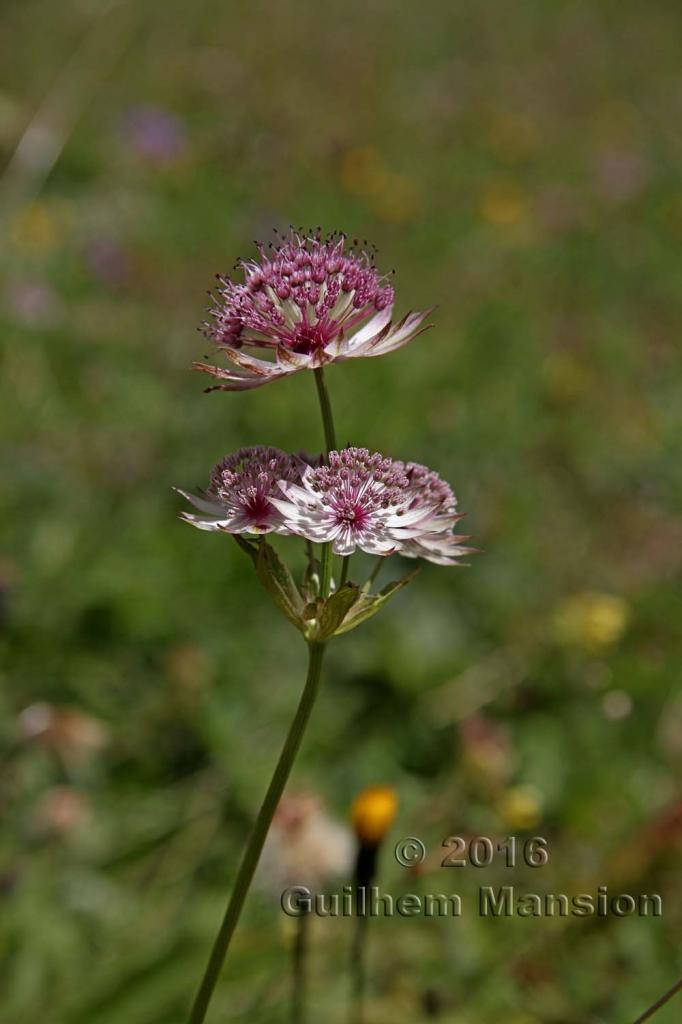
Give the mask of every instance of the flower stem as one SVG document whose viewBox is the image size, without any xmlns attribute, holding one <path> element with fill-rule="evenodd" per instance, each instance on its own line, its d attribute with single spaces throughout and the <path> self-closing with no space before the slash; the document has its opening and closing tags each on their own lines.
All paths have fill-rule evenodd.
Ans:
<svg viewBox="0 0 682 1024">
<path fill-rule="evenodd" d="M 264 843 L 300 745 L 318 691 L 325 645 L 312 642 L 309 646 L 309 660 L 307 677 L 298 707 L 241 861 L 231 896 L 188 1020 L 188 1024 L 203 1024 L 207 1011 L 257 866 Z"/>
<path fill-rule="evenodd" d="M 636 1019 L 635 1024 L 643 1024 L 643 1022 L 648 1020 L 664 1005 L 675 995 L 682 990 L 682 978 L 641 1015 Z"/>
<path fill-rule="evenodd" d="M 378 556 L 377 560 L 373 569 L 367 581 L 370 587 L 376 580 L 382 567 L 383 567 L 385 560 L 385 556 Z"/>
<path fill-rule="evenodd" d="M 339 589 L 346 583 L 348 576 L 350 558 L 350 554 L 343 557 L 340 577 L 339 584 Z"/>
<path fill-rule="evenodd" d="M 305 1024 L 307 1017 L 307 964 L 309 917 L 308 912 L 303 912 L 296 920 L 296 932 L 292 954 L 292 987 L 291 1020 L 292 1024 Z"/>
<path fill-rule="evenodd" d="M 324 371 L 322 367 L 314 368 L 314 374 L 319 400 L 323 423 L 325 442 L 325 455 L 328 457 L 330 451 L 337 448 L 333 418 L 330 399 L 324 376 Z"/>
<path fill-rule="evenodd" d="M 367 917 L 363 915 L 356 915 L 355 932 L 351 954 L 351 968 L 353 983 L 353 999 L 351 1013 L 350 1024 L 364 1024 L 364 1011 L 366 980 Z"/>
<path fill-rule="evenodd" d="M 328 461 L 329 452 L 336 449 L 336 438 L 332 411 L 329 393 L 325 381 L 323 367 L 314 368 L 314 373 L 323 424 L 325 444 L 325 455 Z M 328 543 L 322 546 L 320 565 L 320 596 L 325 600 L 329 595 L 331 584 L 333 555 L 332 544 Z"/>
</svg>

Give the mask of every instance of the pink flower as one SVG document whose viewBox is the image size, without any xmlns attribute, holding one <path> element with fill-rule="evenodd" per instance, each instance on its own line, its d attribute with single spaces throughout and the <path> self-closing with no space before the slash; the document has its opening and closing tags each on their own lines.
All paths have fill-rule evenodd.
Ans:
<svg viewBox="0 0 682 1024">
<path fill-rule="evenodd" d="M 414 497 L 408 477 L 396 462 L 377 453 L 371 454 L 364 448 L 349 448 L 330 452 L 328 466 L 306 467 L 300 482 L 281 481 L 280 486 L 285 498 L 272 497 L 271 501 L 281 513 L 289 531 L 319 543 L 333 543 L 333 551 L 343 556 L 352 554 L 357 548 L 376 555 L 388 555 L 402 549 L 403 545 L 414 536 L 421 536 L 422 528 L 419 521 L 426 521 L 428 532 L 432 527 L 431 514 L 436 515 L 438 506 L 419 503 L 413 508 Z"/>
<path fill-rule="evenodd" d="M 345 235 L 333 235 L 324 240 L 318 235 L 302 236 L 293 232 L 270 252 L 259 244 L 260 260 L 240 261 L 246 282 L 240 284 L 222 277 L 204 330 L 232 365 L 228 370 L 198 361 L 193 368 L 210 374 L 220 382 L 207 390 L 239 391 L 254 388 L 303 369 L 314 369 L 335 361 L 364 356 L 380 356 L 403 346 L 423 330 L 422 324 L 429 311 L 410 313 L 392 325 L 394 291 L 366 254 L 348 246 Z M 244 346 L 268 350 L 273 358 L 263 359 L 244 351 Z"/>
<path fill-rule="evenodd" d="M 408 490 L 411 499 L 409 508 L 413 513 L 421 509 L 424 516 L 416 522 L 420 531 L 403 542 L 399 553 L 405 557 L 426 559 L 437 564 L 449 565 L 456 564 L 456 559 L 466 554 L 476 552 L 474 548 L 464 546 L 462 542 L 468 540 L 468 536 L 458 535 L 453 532 L 454 526 L 464 515 L 457 512 L 457 500 L 449 484 L 428 467 L 412 462 L 405 463 L 396 461 L 394 465 L 405 474 L 408 480 Z"/>
<path fill-rule="evenodd" d="M 299 482 L 306 465 L 298 458 L 271 447 L 243 447 L 223 460 L 212 470 L 209 487 L 202 498 L 178 489 L 203 515 L 181 512 L 180 518 L 202 530 L 232 533 L 289 533 L 282 516 L 272 502 L 272 495 L 280 495 L 279 482 Z"/>
</svg>

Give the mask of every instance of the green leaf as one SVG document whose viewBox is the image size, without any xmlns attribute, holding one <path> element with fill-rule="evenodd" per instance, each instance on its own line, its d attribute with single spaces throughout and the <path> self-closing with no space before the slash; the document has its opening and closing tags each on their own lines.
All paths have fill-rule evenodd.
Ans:
<svg viewBox="0 0 682 1024">
<path fill-rule="evenodd" d="M 305 624 L 304 617 L 304 601 L 287 566 L 281 560 L 274 549 L 263 539 L 260 542 L 255 564 L 258 576 L 276 605 L 300 631 L 304 631 Z"/>
<path fill-rule="evenodd" d="M 252 561 L 255 567 L 257 562 L 258 552 L 258 547 L 248 540 L 243 536 L 239 534 L 233 534 L 232 536 L 234 540 L 238 545 Z"/>
<path fill-rule="evenodd" d="M 355 584 L 345 583 L 341 588 L 324 602 L 319 620 L 317 635 L 319 639 L 326 639 L 334 635 L 351 609 L 360 597 L 360 589 Z"/>
<path fill-rule="evenodd" d="M 339 626 L 335 630 L 334 635 L 340 635 L 349 631 L 375 615 L 386 604 L 388 600 L 409 583 L 420 570 L 415 569 L 400 580 L 394 581 L 386 585 L 377 594 L 360 593 L 356 601 L 351 607 Z"/>
</svg>

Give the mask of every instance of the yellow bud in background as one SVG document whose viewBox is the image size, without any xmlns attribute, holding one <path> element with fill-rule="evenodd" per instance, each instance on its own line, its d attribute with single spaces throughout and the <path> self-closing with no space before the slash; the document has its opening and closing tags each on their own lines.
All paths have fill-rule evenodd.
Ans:
<svg viewBox="0 0 682 1024">
<path fill-rule="evenodd" d="M 560 606 L 554 616 L 554 628 L 556 636 L 561 642 L 582 647 L 589 651 L 600 651 L 615 645 L 621 638 L 626 629 L 630 615 L 630 610 L 625 600 L 619 596 L 597 592 L 586 592 L 566 599 Z"/>
<path fill-rule="evenodd" d="M 379 845 L 391 827 L 395 819 L 398 806 L 398 800 L 394 788 L 387 786 L 378 785 L 368 787 L 359 793 L 354 800 L 351 809 L 351 820 L 356 834 L 361 842 L 371 845 Z"/>
<path fill-rule="evenodd" d="M 498 805 L 499 812 L 508 826 L 520 830 L 527 830 L 536 826 L 540 820 L 542 808 L 542 802 L 540 792 L 532 785 L 518 785 L 508 789 L 501 795 Z"/>
<path fill-rule="evenodd" d="M 521 188 L 514 181 L 500 181 L 489 184 L 481 193 L 479 207 L 481 215 L 486 222 L 496 227 L 507 227 L 515 225 L 524 219 L 527 211 L 526 200 Z"/>
</svg>

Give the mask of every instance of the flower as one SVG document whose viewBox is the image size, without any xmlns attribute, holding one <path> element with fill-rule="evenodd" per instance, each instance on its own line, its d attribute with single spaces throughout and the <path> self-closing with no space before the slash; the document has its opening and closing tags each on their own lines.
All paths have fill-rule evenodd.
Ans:
<svg viewBox="0 0 682 1024">
<path fill-rule="evenodd" d="M 272 501 L 273 495 L 280 494 L 278 484 L 299 482 L 306 465 L 302 460 L 273 447 L 256 446 L 242 448 L 216 465 L 211 474 L 209 487 L 201 498 L 177 488 L 203 515 L 181 512 L 180 518 L 200 529 L 238 534 L 245 533 L 292 532 L 285 527 L 283 517 Z"/>
<path fill-rule="evenodd" d="M 534 828 L 539 822 L 542 812 L 542 797 L 538 789 L 531 785 L 516 785 L 506 790 L 502 795 L 498 803 L 498 810 L 505 822 L 509 827 L 521 830 L 528 830 Z"/>
<path fill-rule="evenodd" d="M 226 369 L 201 362 L 193 363 L 194 368 L 212 375 L 220 382 L 207 390 L 239 391 L 254 388 L 303 369 L 316 369 L 334 361 L 357 357 L 382 355 L 401 347 L 426 328 L 421 326 L 429 311 L 409 313 L 393 326 L 392 321 L 394 292 L 366 252 L 348 246 L 344 234 L 334 234 L 323 240 L 319 234 L 304 236 L 293 231 L 269 252 L 259 243 L 260 260 L 241 261 L 245 282 L 237 283 L 219 276 L 219 287 L 204 330 L 235 368 Z M 244 351 L 244 346 L 269 350 L 274 358 L 264 360 Z"/>
<path fill-rule="evenodd" d="M 281 896 L 282 890 L 293 885 L 304 885 L 316 890 L 335 877 L 347 877 L 352 868 L 353 844 L 349 830 L 327 814 L 318 795 L 310 793 L 291 793 L 283 796 L 275 813 L 264 847 L 258 871 L 258 880 L 262 888 Z"/>
<path fill-rule="evenodd" d="M 581 647 L 589 653 L 597 653 L 607 650 L 619 642 L 627 628 L 630 616 L 630 609 L 626 601 L 618 595 L 592 591 L 572 595 L 564 600 L 555 613 L 553 619 L 554 632 L 558 640 L 569 646 Z"/>
<path fill-rule="evenodd" d="M 18 718 L 19 731 L 22 738 L 53 752 L 65 762 L 86 760 L 104 748 L 109 740 L 109 734 L 104 722 L 75 708 L 57 707 L 45 702 L 39 702 L 30 705 L 23 709 Z"/>
<path fill-rule="evenodd" d="M 82 790 L 70 785 L 59 785 L 46 790 L 37 801 L 32 811 L 30 825 L 40 837 L 62 839 L 67 839 L 83 830 L 92 820 L 92 807 L 87 795 Z"/>
<path fill-rule="evenodd" d="M 171 112 L 154 105 L 135 106 L 128 112 L 123 125 L 125 139 L 130 148 L 136 155 L 152 164 L 161 165 L 170 164 L 184 155 L 187 147 L 187 140 L 183 123 Z"/>
<path fill-rule="evenodd" d="M 370 454 L 367 448 L 352 448 L 330 452 L 328 465 L 306 468 L 300 482 L 280 481 L 283 498 L 271 497 L 271 501 L 283 516 L 289 531 L 319 543 L 333 543 L 333 551 L 343 556 L 352 554 L 357 548 L 375 555 L 389 555 L 401 548 L 405 541 L 421 534 L 420 528 L 413 525 L 423 519 L 430 525 L 429 513 L 437 510 L 424 505 L 412 508 L 413 497 L 408 479 L 398 463 L 377 453 Z"/>
<path fill-rule="evenodd" d="M 384 785 L 376 785 L 367 787 L 356 796 L 351 807 L 351 819 L 354 830 L 360 842 L 373 846 L 380 844 L 393 824 L 398 808 L 398 801 L 396 793 L 392 787 Z"/>
<path fill-rule="evenodd" d="M 464 515 L 456 512 L 457 500 L 450 486 L 436 472 L 421 464 L 412 462 L 405 463 L 397 461 L 393 464 L 407 476 L 411 511 L 423 509 L 423 517 L 418 524 L 420 528 L 418 534 L 405 540 L 400 550 L 401 555 L 412 558 L 421 558 L 438 564 L 449 565 L 456 564 L 457 557 L 475 552 L 476 548 L 466 547 L 461 543 L 470 537 L 453 533 L 453 527 Z"/>
</svg>

